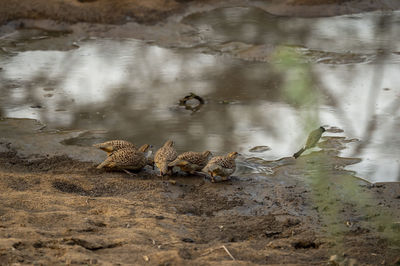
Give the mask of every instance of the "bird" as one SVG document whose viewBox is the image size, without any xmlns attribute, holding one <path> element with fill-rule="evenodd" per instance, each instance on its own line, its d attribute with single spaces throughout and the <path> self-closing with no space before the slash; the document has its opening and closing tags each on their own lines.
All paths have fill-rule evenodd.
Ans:
<svg viewBox="0 0 400 266">
<path fill-rule="evenodd" d="M 208 173 L 211 177 L 211 182 L 215 182 L 215 176 L 221 176 L 222 180 L 228 180 L 229 176 L 235 172 L 236 166 L 235 160 L 239 154 L 236 152 L 232 152 L 225 156 L 217 156 L 212 158 L 202 170 L 203 172 Z"/>
<path fill-rule="evenodd" d="M 168 140 L 155 154 L 154 158 L 154 162 L 157 167 L 160 171 L 160 175 L 163 176 L 171 172 L 173 167 L 170 167 L 169 164 L 177 158 L 177 153 L 174 147 L 174 143 L 172 140 Z"/>
<path fill-rule="evenodd" d="M 173 167 L 175 166 L 179 167 L 182 171 L 187 172 L 191 174 L 195 174 L 195 171 L 199 171 L 204 168 L 209 160 L 211 155 L 212 155 L 210 151 L 199 152 L 195 152 L 189 151 L 190 152 L 185 152 L 179 155 L 175 160 L 168 164 L 169 167 Z"/>
<path fill-rule="evenodd" d="M 95 144 L 92 146 L 100 149 L 106 152 L 108 156 L 112 153 L 118 150 L 125 148 L 136 149 L 136 146 L 132 143 L 128 141 L 122 140 L 112 140 L 101 143 Z"/>
<path fill-rule="evenodd" d="M 107 168 L 112 169 L 122 170 L 131 175 L 133 174 L 126 170 L 140 170 L 149 163 L 148 159 L 145 155 L 146 151 L 150 148 L 150 145 L 144 143 L 139 149 L 125 148 L 120 149 L 114 152 L 108 156 L 104 162 L 97 166 L 97 169 Z"/>
<path fill-rule="evenodd" d="M 305 146 L 298 151 L 299 152 L 294 153 L 293 157 L 297 159 L 304 151 L 313 147 L 317 144 L 323 133 L 324 131 L 325 133 L 325 128 L 321 126 L 317 129 L 312 131 L 309 135 L 306 142 Z"/>
</svg>

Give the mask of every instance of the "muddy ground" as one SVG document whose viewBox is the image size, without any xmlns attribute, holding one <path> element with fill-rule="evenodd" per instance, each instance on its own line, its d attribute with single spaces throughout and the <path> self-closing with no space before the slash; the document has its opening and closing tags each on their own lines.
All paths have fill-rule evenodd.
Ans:
<svg viewBox="0 0 400 266">
<path fill-rule="evenodd" d="M 149 167 L 132 178 L 123 172 L 106 172 L 95 169 L 98 160 L 106 156 L 92 147 L 65 146 L 66 154 L 62 154 L 60 141 L 76 136 L 76 132 L 59 132 L 48 129 L 42 129 L 36 121 L 23 119 L 3 119 L 1 123 L 0 154 L 0 265 L 32 265 L 89 264 L 107 265 L 111 264 L 160 265 L 242 265 L 265 264 L 322 265 L 327 263 L 333 255 L 337 255 L 335 262 L 345 265 L 392 265 L 400 262 L 399 252 L 400 184 L 372 184 L 358 180 L 342 167 L 360 161 L 356 159 L 338 157 L 336 150 L 350 141 L 344 138 L 326 137 L 320 144 L 321 150 L 301 157 L 297 160 L 289 157 L 267 162 L 257 158 L 241 158 L 237 172 L 230 182 L 213 183 L 201 176 L 175 176 L 162 179 Z M 83 162 L 69 157 L 93 156 L 94 161 Z M 266 173 L 254 171 L 256 165 L 268 168 Z M 4 129 L 4 123 L 15 133 L 8 136 Z M 54 147 L 54 153 L 47 153 L 46 147 Z M 313 173 L 317 170 L 319 174 L 317 179 Z M 47 143 L 39 140 L 48 139 Z"/>
<path fill-rule="evenodd" d="M 61 132 L 45 128 L 35 121 L 0 119 L 0 265 L 116 264 L 155 265 L 242 265 L 265 264 L 321 265 L 329 263 L 333 265 L 392 265 L 400 262 L 400 183 L 370 185 L 355 178 L 351 172 L 344 170 L 345 165 L 357 163 L 359 159 L 341 158 L 338 151 L 350 141 L 343 138 L 327 137 L 319 146 L 323 149 L 295 160 L 289 157 L 267 162 L 256 158 L 241 158 L 241 168 L 230 181 L 214 184 L 202 176 L 176 176 L 161 180 L 152 169 L 146 169 L 133 178 L 122 172 L 106 172 L 95 169 L 96 164 L 106 155 L 91 148 L 63 144 L 67 139 L 79 136 L 80 132 Z M 143 1 L 127 0 L 118 2 L 105 0 L 93 1 L 12 1 L 0 0 L 0 24 L 18 19 L 50 19 L 69 22 L 123 23 L 130 21 L 153 23 L 170 19 L 172 15 L 183 14 L 211 8 L 210 1 Z M 320 16 L 350 13 L 379 9 L 388 10 L 400 8 L 399 1 L 378 1 L 288 0 L 284 1 L 247 1 L 246 5 L 259 7 L 273 14 L 281 15 Z M 71 26 L 52 21 L 29 21 L 33 26 L 73 28 L 77 32 L 86 30 L 79 26 Z M 232 6 L 243 5 L 243 1 L 212 1 L 213 5 Z M 151 34 L 147 27 L 143 36 Z M 253 169 L 269 169 L 264 172 Z M 115 37 L 119 31 L 114 27 Z"/>
</svg>

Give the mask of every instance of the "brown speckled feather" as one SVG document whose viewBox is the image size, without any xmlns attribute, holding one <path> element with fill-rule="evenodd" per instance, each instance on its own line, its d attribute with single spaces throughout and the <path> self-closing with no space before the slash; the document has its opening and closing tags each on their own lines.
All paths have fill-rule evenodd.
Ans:
<svg viewBox="0 0 400 266">
<path fill-rule="evenodd" d="M 176 159 L 177 155 L 177 153 L 174 147 L 174 142 L 170 140 L 169 140 L 156 152 L 154 157 L 154 161 L 156 165 L 159 169 L 161 175 L 167 174 L 168 171 L 170 167 L 167 165 L 171 162 Z"/>
<path fill-rule="evenodd" d="M 238 154 L 236 152 L 232 152 L 225 156 L 217 156 L 212 158 L 203 169 L 202 171 L 208 173 L 213 177 L 217 175 L 221 176 L 222 177 L 227 177 L 234 173 L 236 166 L 235 160 Z"/>
<path fill-rule="evenodd" d="M 109 154 L 115 151 L 126 148 L 132 149 L 136 149 L 136 146 L 132 143 L 128 141 L 122 140 L 110 140 L 112 141 L 107 141 L 102 143 L 94 144 L 93 146 L 102 150 L 108 153 Z"/>
<path fill-rule="evenodd" d="M 174 161 L 169 164 L 170 167 L 175 166 L 180 166 L 179 164 L 182 162 L 186 162 L 190 164 L 195 165 L 198 170 L 201 170 L 207 163 L 211 154 L 209 151 L 201 152 L 194 152 L 188 151 L 190 152 L 185 152 L 179 155 Z"/>
<path fill-rule="evenodd" d="M 102 168 L 121 169 L 127 169 L 138 170 L 142 168 L 146 165 L 148 161 L 144 153 L 149 147 L 149 145 L 143 145 L 139 150 L 126 148 L 115 151 L 111 155 L 106 158 L 107 159 L 96 168 L 100 169 Z"/>
<path fill-rule="evenodd" d="M 236 165 L 234 160 L 228 157 L 224 156 L 216 156 L 211 159 L 208 164 L 211 165 L 215 164 L 220 166 L 224 168 L 230 168 L 230 169 L 235 167 Z"/>
</svg>

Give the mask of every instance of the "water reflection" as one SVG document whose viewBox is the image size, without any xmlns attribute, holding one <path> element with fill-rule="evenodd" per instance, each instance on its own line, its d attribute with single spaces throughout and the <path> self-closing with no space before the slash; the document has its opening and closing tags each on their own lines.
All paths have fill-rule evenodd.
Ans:
<svg viewBox="0 0 400 266">
<path fill-rule="evenodd" d="M 295 106 L 289 103 L 282 92 L 283 77 L 269 62 L 245 61 L 229 56 L 199 53 L 197 48 L 189 49 L 167 49 L 135 40 L 117 40 L 99 39 L 82 41 L 79 49 L 64 51 L 27 51 L 1 57 L 1 80 L 0 113 L 5 117 L 25 117 L 38 119 L 51 127 L 70 129 L 94 129 L 107 131 L 105 138 L 124 138 L 140 144 L 146 142 L 159 146 L 168 138 L 176 139 L 178 151 L 208 149 L 215 153 L 223 153 L 236 150 L 247 156 L 255 156 L 270 160 L 290 156 L 303 145 L 307 136 L 302 131 L 301 106 Z M 340 155 L 363 158 L 362 162 L 351 167 L 359 176 L 374 181 L 390 181 L 399 180 L 400 163 L 399 158 L 400 131 L 399 114 L 400 90 L 399 65 L 393 64 L 399 56 L 391 53 L 384 61 L 376 60 L 372 63 L 332 64 L 311 64 L 313 88 L 320 95 L 319 118 L 322 124 L 341 128 L 345 133 L 327 134 L 357 138 L 362 141 L 349 143 Z M 399 27 L 392 27 L 383 40 L 377 36 L 376 25 L 380 17 L 377 13 L 331 18 L 305 19 L 290 19 L 273 17 L 255 9 L 234 8 L 219 10 L 187 18 L 185 22 L 197 26 L 205 44 L 210 47 L 225 42 L 237 41 L 253 44 L 289 44 L 327 51 L 334 51 L 342 54 L 353 49 L 360 53 L 377 53 L 377 47 L 383 47 L 390 52 L 400 50 L 398 39 Z M 179 106 L 179 99 L 191 92 L 206 98 L 206 104 L 195 113 Z M 249 151 L 253 146 L 267 145 L 271 150 L 256 154 Z M 372 77 L 378 68 L 384 69 L 382 79 L 377 84 Z M 399 23 L 399 14 L 389 16 L 391 26 Z"/>
<path fill-rule="evenodd" d="M 400 12 L 377 12 L 322 18 L 290 18 L 273 16 L 260 9 L 248 8 L 223 8 L 204 13 L 194 14 L 185 18 L 184 22 L 199 28 L 205 43 L 209 44 L 224 43 L 232 41 L 255 44 L 275 44 L 296 45 L 318 50 L 334 52 L 353 52 L 366 54 L 375 52 L 379 49 L 400 51 Z M 381 28 L 382 23 L 387 24 L 387 35 Z"/>
</svg>

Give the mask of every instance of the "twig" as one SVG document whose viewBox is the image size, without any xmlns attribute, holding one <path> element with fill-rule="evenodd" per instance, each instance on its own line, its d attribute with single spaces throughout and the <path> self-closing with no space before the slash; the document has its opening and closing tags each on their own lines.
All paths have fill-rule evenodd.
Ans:
<svg viewBox="0 0 400 266">
<path fill-rule="evenodd" d="M 226 247 L 223 245 L 222 247 L 230 257 L 232 260 L 236 260 L 235 259 Z"/>
<path fill-rule="evenodd" d="M 200 254 L 200 256 L 204 256 L 209 254 L 213 252 L 215 250 L 219 248 L 213 248 L 211 249 L 206 252 L 202 254 Z"/>
<path fill-rule="evenodd" d="M 225 246 L 225 245 L 222 246 L 217 248 L 213 248 L 202 254 L 199 256 L 205 256 L 213 252 L 218 249 L 223 248 L 225 251 L 229 256 L 232 260 L 236 260 L 233 256 Z"/>
</svg>

